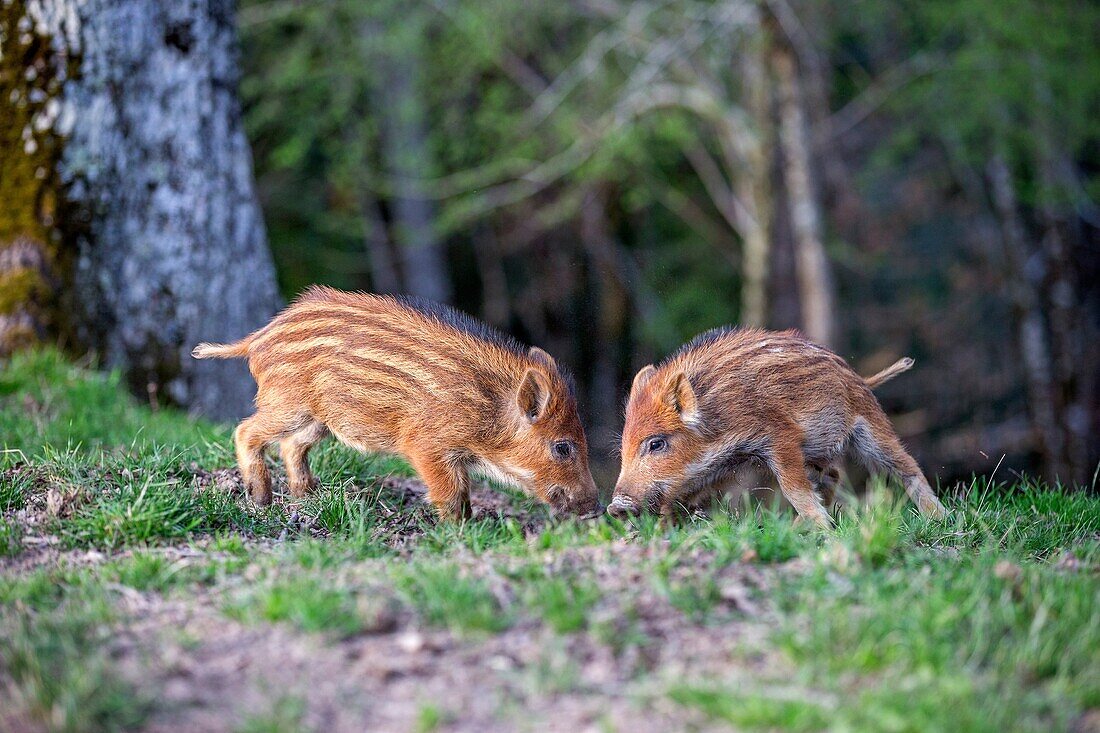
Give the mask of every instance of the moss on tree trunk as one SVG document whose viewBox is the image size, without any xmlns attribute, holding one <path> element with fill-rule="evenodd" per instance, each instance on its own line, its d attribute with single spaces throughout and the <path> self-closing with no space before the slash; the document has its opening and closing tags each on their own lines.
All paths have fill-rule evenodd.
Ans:
<svg viewBox="0 0 1100 733">
<path fill-rule="evenodd" d="M 74 348 L 93 351 L 103 365 L 120 370 L 134 391 L 169 400 L 215 418 L 239 417 L 249 410 L 254 386 L 242 362 L 198 362 L 188 356 L 196 342 L 236 340 L 264 323 L 280 305 L 273 268 L 253 187 L 251 161 L 236 95 L 237 57 L 233 0 L 0 0 L 0 161 L 0 350 L 9 351 L 53 331 Z"/>
<path fill-rule="evenodd" d="M 52 320 L 51 307 L 55 280 L 52 274 L 59 258 L 56 216 L 59 200 L 56 167 L 63 141 L 54 124 L 61 107 L 58 97 L 76 62 L 58 52 L 50 37 L 44 34 L 27 14 L 24 0 L 0 0 L 0 131 L 0 203 L 0 357 L 39 340 Z"/>
</svg>

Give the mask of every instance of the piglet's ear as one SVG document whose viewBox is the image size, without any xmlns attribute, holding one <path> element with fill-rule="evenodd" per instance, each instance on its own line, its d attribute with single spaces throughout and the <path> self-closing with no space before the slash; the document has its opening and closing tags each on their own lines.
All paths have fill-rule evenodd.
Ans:
<svg viewBox="0 0 1100 733">
<path fill-rule="evenodd" d="M 695 393 L 686 375 L 681 371 L 672 375 L 665 384 L 664 397 L 666 404 L 677 412 L 685 424 L 692 425 L 698 420 L 698 405 Z"/>
<path fill-rule="evenodd" d="M 557 372 L 557 367 L 556 362 L 550 354 L 544 350 L 538 347 L 531 347 L 529 350 L 529 357 L 546 368 L 549 372 Z"/>
<path fill-rule="evenodd" d="M 656 368 L 651 364 L 642 368 L 635 376 L 632 384 L 631 393 L 632 395 L 644 387 L 657 372 Z"/>
<path fill-rule="evenodd" d="M 520 381 L 517 392 L 517 405 L 520 411 L 528 421 L 532 423 L 536 422 L 544 416 L 550 399 L 550 383 L 545 373 L 536 368 L 528 368 Z"/>
</svg>

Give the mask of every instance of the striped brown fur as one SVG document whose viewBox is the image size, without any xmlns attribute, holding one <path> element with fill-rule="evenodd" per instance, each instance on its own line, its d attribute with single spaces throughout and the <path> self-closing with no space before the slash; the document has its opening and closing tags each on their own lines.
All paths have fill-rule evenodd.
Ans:
<svg viewBox="0 0 1100 733">
<path fill-rule="evenodd" d="M 782 493 L 801 516 L 827 526 L 830 520 L 819 495 L 831 495 L 838 461 L 850 454 L 872 470 L 897 476 L 922 512 L 941 517 L 945 511 L 915 461 L 904 449 L 871 389 L 913 366 L 907 358 L 865 380 L 855 373 L 842 358 L 795 333 L 725 328 L 703 333 L 657 366 L 649 365 L 636 374 L 628 402 L 622 444 L 622 467 L 609 511 L 619 516 L 642 510 L 668 513 L 681 506 L 690 506 L 733 477 L 739 466 L 748 461 L 759 462 L 775 475 Z"/>
<path fill-rule="evenodd" d="M 356 449 L 405 455 L 427 485 L 429 498 L 444 518 L 469 517 L 468 472 L 475 471 L 520 485 L 560 511 L 586 514 L 599 510 L 597 490 L 587 466 L 587 446 L 570 380 L 549 354 L 537 348 L 527 348 L 473 318 L 445 306 L 415 299 L 346 292 L 314 286 L 263 328 L 233 345 L 199 344 L 192 354 L 197 358 L 247 357 L 258 388 L 255 414 L 238 425 L 235 436 L 238 461 L 248 490 L 256 504 L 271 503 L 271 480 L 262 458 L 265 447 L 278 441 L 288 474 L 290 494 L 298 498 L 317 486 L 306 461 L 311 446 L 330 434 Z"/>
</svg>

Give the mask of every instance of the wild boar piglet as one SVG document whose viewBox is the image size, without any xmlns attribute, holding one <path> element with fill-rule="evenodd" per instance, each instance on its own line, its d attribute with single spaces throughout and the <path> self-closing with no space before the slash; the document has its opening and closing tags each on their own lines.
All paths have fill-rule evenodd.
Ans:
<svg viewBox="0 0 1100 733">
<path fill-rule="evenodd" d="M 318 485 L 306 462 L 309 449 L 329 434 L 359 450 L 398 454 L 406 457 L 427 485 L 429 498 L 444 519 L 470 517 L 469 473 L 485 474 L 526 489 L 558 511 L 580 514 L 600 513 L 597 490 L 589 470 L 586 439 L 578 414 L 571 380 L 544 350 L 526 347 L 469 316 L 445 306 L 418 299 L 345 292 L 313 286 L 262 329 L 231 345 L 201 344 L 192 353 L 197 358 L 246 357 L 258 387 L 255 414 L 241 422 L 235 432 L 237 458 L 247 490 L 256 504 L 265 505 L 272 501 L 271 477 L 262 457 L 266 446 L 278 442 L 286 468 L 291 496 L 301 497 Z"/>
<path fill-rule="evenodd" d="M 801 516 L 827 527 L 831 520 L 818 495 L 831 492 L 836 476 L 835 464 L 850 454 L 873 472 L 897 476 L 921 512 L 939 517 L 945 512 L 914 459 L 906 452 L 870 388 L 911 366 L 907 359 L 864 381 L 841 357 L 805 339 L 796 331 L 772 332 L 756 329 L 719 328 L 700 335 L 657 366 L 648 365 L 635 376 L 627 405 L 622 444 L 622 467 L 608 511 L 618 517 L 644 510 L 664 514 L 695 503 L 733 478 L 738 467 L 749 461 L 761 464 L 776 476 L 781 492 Z"/>
</svg>

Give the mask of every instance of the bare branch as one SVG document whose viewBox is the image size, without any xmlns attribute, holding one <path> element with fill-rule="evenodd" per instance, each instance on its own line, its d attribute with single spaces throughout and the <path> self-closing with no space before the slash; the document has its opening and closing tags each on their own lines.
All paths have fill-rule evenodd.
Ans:
<svg viewBox="0 0 1100 733">
<path fill-rule="evenodd" d="M 943 67 L 942 58 L 937 55 L 919 53 L 883 73 L 857 97 L 826 119 L 822 123 L 814 132 L 813 146 L 817 148 L 830 144 L 834 139 L 843 135 L 865 120 L 886 102 L 903 87 L 919 78 L 934 73 Z"/>
<path fill-rule="evenodd" d="M 650 188 L 659 203 L 682 220 L 705 242 L 715 250 L 726 262 L 735 273 L 741 270 L 741 263 L 736 253 L 736 242 L 732 237 L 729 229 L 714 221 L 711 215 L 707 214 L 692 198 L 675 188 L 651 180 Z"/>
<path fill-rule="evenodd" d="M 723 177 L 718 166 L 710 155 L 701 145 L 683 146 L 683 153 L 702 183 L 710 199 L 730 228 L 742 234 L 747 222 L 751 219 L 743 204 L 737 199 L 728 183 Z"/>
</svg>

